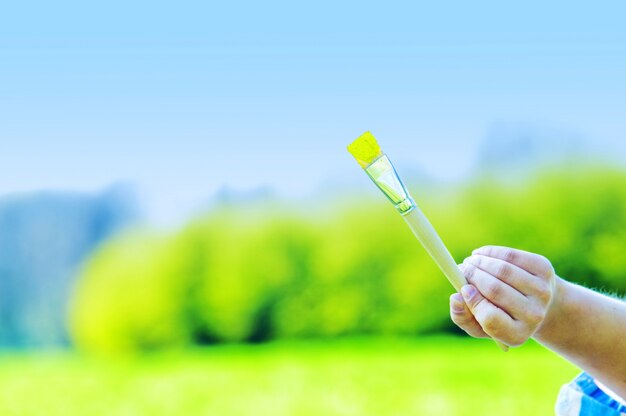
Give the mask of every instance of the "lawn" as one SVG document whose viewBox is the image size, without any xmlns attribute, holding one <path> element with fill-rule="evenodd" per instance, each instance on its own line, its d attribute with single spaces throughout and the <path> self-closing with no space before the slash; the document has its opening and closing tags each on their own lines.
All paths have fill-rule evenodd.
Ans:
<svg viewBox="0 0 626 416">
<path fill-rule="evenodd" d="M 333 341 L 281 342 L 250 346 L 234 345 L 148 355 L 133 359 L 103 360 L 71 353 L 6 353 L 0 356 L 0 415 L 326 415 L 550 415 L 559 387 L 577 374 L 573 366 L 533 342 L 504 354 L 492 342 L 453 337 L 429 337 L 416 339 L 350 339 Z"/>
</svg>

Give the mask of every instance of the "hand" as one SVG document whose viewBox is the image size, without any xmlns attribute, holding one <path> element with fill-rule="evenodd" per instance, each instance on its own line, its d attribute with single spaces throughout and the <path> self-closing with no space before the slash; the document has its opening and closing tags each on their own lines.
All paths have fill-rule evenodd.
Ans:
<svg viewBox="0 0 626 416">
<path fill-rule="evenodd" d="M 486 246 L 476 250 L 459 266 L 468 282 L 461 290 L 461 294 L 455 293 L 450 298 L 450 314 L 454 323 L 473 337 L 490 337 L 496 339 L 509 346 L 519 346 L 528 340 L 540 327 L 550 312 L 554 295 L 556 278 L 552 265 L 545 257 L 525 251 L 495 246 Z"/>
</svg>

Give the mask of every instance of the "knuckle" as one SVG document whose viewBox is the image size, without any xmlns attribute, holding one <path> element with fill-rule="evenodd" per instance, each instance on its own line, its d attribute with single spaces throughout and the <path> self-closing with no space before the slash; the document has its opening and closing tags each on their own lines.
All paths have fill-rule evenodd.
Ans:
<svg viewBox="0 0 626 416">
<path fill-rule="evenodd" d="M 539 282 L 537 283 L 536 292 L 536 298 L 543 304 L 548 304 L 550 301 L 552 297 L 552 293 L 550 285 L 546 282 Z"/>
<path fill-rule="evenodd" d="M 512 273 L 512 268 L 509 264 L 505 263 L 501 263 L 497 268 L 496 272 L 496 276 L 503 279 L 506 279 L 510 277 Z"/>
<path fill-rule="evenodd" d="M 527 321 L 533 326 L 535 326 L 539 324 L 544 320 L 545 316 L 545 312 L 543 309 L 537 308 L 532 308 L 528 310 L 527 309 L 526 315 Z"/>
<path fill-rule="evenodd" d="M 499 283 L 495 282 L 490 282 L 486 284 L 485 283 L 483 290 L 483 295 L 487 298 L 491 300 L 493 300 L 497 299 L 501 296 L 502 292 L 502 287 Z"/>
<path fill-rule="evenodd" d="M 477 268 L 471 265 L 469 265 L 465 267 L 463 272 L 467 280 L 471 282 L 473 279 L 475 275 Z"/>
<path fill-rule="evenodd" d="M 508 262 L 513 262 L 517 260 L 517 254 L 514 250 L 510 249 L 505 249 L 503 253 L 503 259 Z"/>
<path fill-rule="evenodd" d="M 553 274 L 554 270 L 552 265 L 550 261 L 544 256 L 539 254 L 533 254 L 532 258 L 531 258 L 533 265 L 536 270 L 537 275 L 540 277 L 549 277 Z"/>
<path fill-rule="evenodd" d="M 546 277 L 551 277 L 554 273 L 554 269 L 551 263 L 546 257 L 542 256 L 540 256 L 540 262 L 541 274 Z"/>
<path fill-rule="evenodd" d="M 479 307 L 479 305 L 484 301 L 478 297 L 480 296 L 476 296 L 467 302 L 467 305 L 472 314 L 476 314 Z"/>
<path fill-rule="evenodd" d="M 550 292 L 546 290 L 547 291 L 540 291 L 537 296 L 537 297 L 542 304 L 547 305 L 551 300 L 552 296 Z"/>
<path fill-rule="evenodd" d="M 492 336 L 497 337 L 501 334 L 502 330 L 499 320 L 494 314 L 489 314 L 484 317 L 481 323 L 481 325 L 485 332 L 486 332 Z"/>
</svg>

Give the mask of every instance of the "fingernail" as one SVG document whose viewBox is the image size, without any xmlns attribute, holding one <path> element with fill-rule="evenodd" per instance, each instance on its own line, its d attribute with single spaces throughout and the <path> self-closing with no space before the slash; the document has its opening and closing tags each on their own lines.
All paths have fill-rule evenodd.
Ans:
<svg viewBox="0 0 626 416">
<path fill-rule="evenodd" d="M 454 312 L 460 313 L 464 312 L 465 309 L 461 299 L 460 298 L 458 294 L 456 294 L 451 297 L 451 308 L 452 308 Z"/>
<path fill-rule="evenodd" d="M 461 293 L 463 297 L 465 300 L 469 300 L 473 298 L 476 294 L 476 290 L 473 286 L 469 285 L 466 285 L 461 288 Z"/>
</svg>

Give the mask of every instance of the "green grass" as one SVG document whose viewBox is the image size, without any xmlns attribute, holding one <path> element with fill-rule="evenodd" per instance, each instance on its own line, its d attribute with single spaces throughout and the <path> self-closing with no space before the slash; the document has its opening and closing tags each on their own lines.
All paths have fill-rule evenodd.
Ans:
<svg viewBox="0 0 626 416">
<path fill-rule="evenodd" d="M 7 415 L 346 415 L 550 415 L 558 389 L 576 374 L 577 370 L 562 359 L 532 343 L 504 354 L 492 342 L 463 338 L 434 337 L 414 340 L 358 339 L 327 341 L 273 343 L 255 346 L 224 346 L 187 351 L 164 353 L 123 360 L 101 360 L 68 353 L 46 354 L 5 354 L 0 357 L 0 414 Z"/>
</svg>

